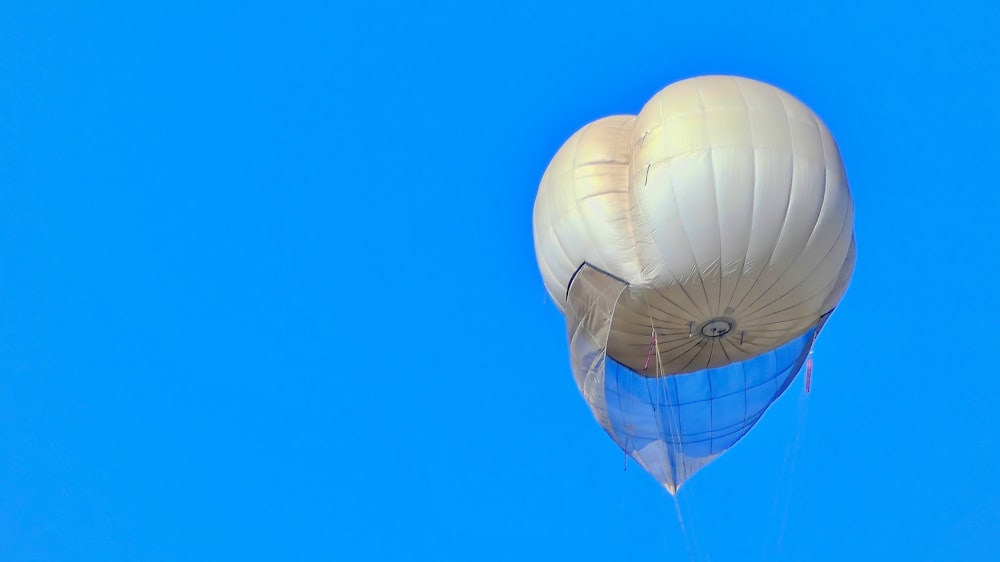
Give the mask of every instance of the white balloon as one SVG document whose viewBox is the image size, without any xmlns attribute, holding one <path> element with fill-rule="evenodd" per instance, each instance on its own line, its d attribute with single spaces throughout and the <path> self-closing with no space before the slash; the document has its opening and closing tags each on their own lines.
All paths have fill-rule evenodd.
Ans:
<svg viewBox="0 0 1000 562">
<path fill-rule="evenodd" d="M 846 289 L 854 267 L 853 204 L 839 149 L 827 128 L 811 110 L 786 92 L 762 82 L 732 76 L 705 76 L 674 83 L 656 94 L 636 116 L 612 116 L 592 122 L 573 135 L 555 155 L 542 177 L 535 203 L 533 223 L 537 260 L 547 289 L 562 311 L 566 308 L 567 289 L 575 272 L 585 263 L 618 277 L 629 285 L 616 305 L 606 354 L 641 373 L 648 362 L 651 337 L 656 334 L 657 376 L 685 373 L 740 361 L 765 353 L 803 334 L 835 307 Z"/>
</svg>

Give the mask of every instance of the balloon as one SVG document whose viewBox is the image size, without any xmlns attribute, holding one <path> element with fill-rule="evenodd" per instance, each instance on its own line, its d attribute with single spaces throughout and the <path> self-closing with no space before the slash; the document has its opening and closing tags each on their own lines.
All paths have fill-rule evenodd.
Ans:
<svg viewBox="0 0 1000 562">
<path fill-rule="evenodd" d="M 784 91 L 759 81 L 729 76 L 704 76 L 677 82 L 657 93 L 636 115 L 611 116 L 590 123 L 569 138 L 552 159 L 540 182 L 533 215 L 536 256 L 546 289 L 566 317 L 573 375 L 594 416 L 615 442 L 672 493 L 691 475 L 739 441 L 792 382 L 804 363 L 821 328 L 847 289 L 855 264 L 852 199 L 839 150 L 828 129 L 809 108 Z"/>
</svg>

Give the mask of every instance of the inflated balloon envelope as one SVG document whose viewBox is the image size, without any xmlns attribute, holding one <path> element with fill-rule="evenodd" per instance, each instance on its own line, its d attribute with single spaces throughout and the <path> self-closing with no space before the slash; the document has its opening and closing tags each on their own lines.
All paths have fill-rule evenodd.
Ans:
<svg viewBox="0 0 1000 562">
<path fill-rule="evenodd" d="M 754 80 L 727 76 L 705 76 L 677 82 L 657 93 L 636 116 L 612 116 L 587 124 L 561 147 L 544 173 L 534 206 L 534 237 L 538 264 L 548 291 L 566 317 L 572 368 L 577 384 L 595 417 L 615 442 L 673 494 L 691 475 L 738 442 L 791 383 L 806 360 L 816 336 L 846 290 L 854 268 L 853 205 L 839 149 L 827 128 L 809 108 L 782 90 Z"/>
</svg>

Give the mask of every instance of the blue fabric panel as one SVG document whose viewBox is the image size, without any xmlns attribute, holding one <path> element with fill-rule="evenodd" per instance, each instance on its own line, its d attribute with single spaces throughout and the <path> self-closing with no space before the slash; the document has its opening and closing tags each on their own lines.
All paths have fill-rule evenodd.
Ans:
<svg viewBox="0 0 1000 562">
<path fill-rule="evenodd" d="M 673 492 L 686 478 L 739 441 L 790 384 L 805 362 L 818 328 L 813 328 L 783 346 L 745 361 L 687 374 L 664 377 L 646 377 L 607 357 L 604 385 L 610 427 L 605 428 L 614 440 L 631 456 Z"/>
</svg>

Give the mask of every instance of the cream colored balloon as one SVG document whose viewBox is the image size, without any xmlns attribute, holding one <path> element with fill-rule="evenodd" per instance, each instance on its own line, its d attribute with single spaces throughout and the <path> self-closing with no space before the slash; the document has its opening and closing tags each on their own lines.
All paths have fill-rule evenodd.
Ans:
<svg viewBox="0 0 1000 562">
<path fill-rule="evenodd" d="M 805 332 L 836 305 L 847 287 L 854 265 L 853 204 L 839 150 L 828 129 L 811 110 L 786 92 L 762 82 L 732 76 L 705 76 L 674 83 L 656 94 L 636 116 L 615 116 L 597 120 L 578 131 L 560 148 L 543 175 L 535 203 L 533 223 L 537 260 L 548 292 L 563 310 L 568 284 L 584 262 L 625 280 L 630 285 L 616 307 L 608 345 L 609 356 L 649 376 L 684 373 L 744 360 L 773 349 Z M 654 332 L 658 357 L 656 372 L 644 370 Z"/>
</svg>

